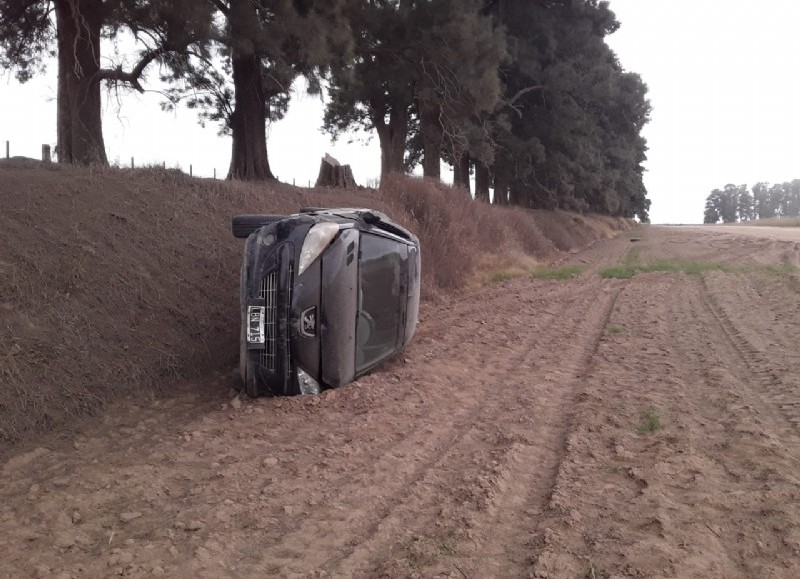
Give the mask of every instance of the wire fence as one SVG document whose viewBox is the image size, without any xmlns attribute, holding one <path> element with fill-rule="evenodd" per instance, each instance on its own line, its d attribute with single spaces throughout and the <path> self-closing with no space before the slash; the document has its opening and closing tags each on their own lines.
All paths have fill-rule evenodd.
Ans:
<svg viewBox="0 0 800 579">
<path fill-rule="evenodd" d="M 41 144 L 41 161 L 45 163 L 49 163 L 53 162 L 53 147 L 49 144 Z M 118 160 L 110 165 L 121 168 L 137 168 L 134 156 L 130 156 L 130 164 L 121 164 Z M 159 163 L 147 163 L 139 165 L 138 168 L 156 167 L 160 166 L 163 170 L 167 170 L 166 160 Z M 12 158 L 11 154 L 12 150 L 10 140 L 5 140 L 5 154 L 4 158 L 8 160 Z M 30 160 L 40 160 L 26 155 L 15 155 L 14 158 Z M 194 171 L 193 164 L 189 164 L 188 174 L 194 177 Z M 213 178 L 218 179 L 216 166 L 213 170 Z M 179 164 L 170 168 L 183 171 Z"/>
<path fill-rule="evenodd" d="M 165 160 L 158 163 L 145 163 L 137 166 L 135 157 L 131 155 L 129 163 L 122 163 L 119 159 L 115 159 L 111 164 L 112 167 L 121 168 L 148 168 L 159 167 L 165 170 L 169 169 Z M 42 144 L 41 149 L 41 161 L 47 163 L 53 162 L 53 153 L 51 145 L 47 144 Z M 5 159 L 11 159 L 11 141 L 5 140 Z M 218 175 L 216 166 L 213 170 L 211 179 L 226 179 L 227 175 L 222 172 Z M 13 158 L 37 161 L 38 159 L 25 155 L 18 155 Z M 193 163 L 188 165 L 188 175 L 194 177 L 194 172 Z M 179 163 L 169 168 L 170 170 L 177 170 L 185 172 Z M 304 186 L 302 182 L 298 185 L 295 178 L 292 178 L 292 185 L 302 187 Z M 310 189 L 314 183 L 309 179 L 306 185 Z"/>
</svg>

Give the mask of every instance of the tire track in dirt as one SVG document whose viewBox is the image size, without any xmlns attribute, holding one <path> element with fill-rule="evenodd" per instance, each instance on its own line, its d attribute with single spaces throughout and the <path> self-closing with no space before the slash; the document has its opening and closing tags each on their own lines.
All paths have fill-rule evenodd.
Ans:
<svg viewBox="0 0 800 579">
<path fill-rule="evenodd" d="M 707 465 L 696 474 L 719 492 L 714 498 L 700 483 L 683 490 L 694 494 L 682 497 L 681 504 L 697 504 L 696 520 L 703 521 L 712 534 L 703 553 L 710 558 L 716 550 L 729 567 L 725 573 L 718 569 L 718 576 L 742 577 L 783 576 L 773 574 L 775 567 L 789 569 L 774 536 L 783 534 L 783 545 L 791 545 L 796 525 L 787 525 L 781 531 L 782 520 L 796 521 L 797 471 L 800 442 L 796 430 L 773 402 L 771 393 L 777 373 L 769 360 L 751 343 L 717 303 L 708 285 L 708 280 L 702 277 L 680 287 L 674 300 L 681 324 L 673 328 L 673 340 L 681 354 L 686 375 L 700 377 L 700 387 L 690 392 L 696 406 L 694 432 L 699 434 L 689 447 L 690 454 L 701 458 L 695 463 Z M 749 525 L 742 525 L 741 520 L 750 520 Z"/>
<path fill-rule="evenodd" d="M 473 556 L 464 563 L 462 573 L 475 577 L 526 577 L 536 554 L 520 558 L 518 553 L 529 553 L 536 541 L 535 537 L 543 532 L 540 525 L 567 449 L 567 440 L 572 427 L 572 415 L 583 379 L 590 369 L 614 307 L 623 287 L 618 286 L 600 298 L 585 318 L 585 326 L 575 326 L 575 345 L 566 357 L 562 351 L 560 372 L 552 371 L 544 378 L 548 382 L 552 381 L 556 395 L 552 398 L 530 397 L 525 401 L 537 405 L 537 410 L 545 419 L 544 428 L 549 431 L 536 436 L 532 444 L 522 446 L 504 476 L 506 483 L 505 488 L 475 526 L 486 529 L 483 540 L 472 545 Z"/>
<path fill-rule="evenodd" d="M 714 385 L 718 389 L 712 393 L 716 400 L 710 401 L 705 412 L 722 428 L 726 428 L 725 410 L 716 407 L 730 403 L 721 401 L 727 397 L 741 398 L 739 392 L 752 379 L 759 381 L 746 361 L 746 355 L 750 355 L 750 349 L 746 342 L 732 339 L 732 330 L 727 319 L 716 311 L 707 287 L 705 278 L 701 276 L 700 280 L 690 279 L 689 283 L 679 288 L 674 299 L 675 310 L 684 322 L 673 328 L 673 342 L 677 344 L 687 365 L 696 368 L 696 373 L 703 378 L 704 384 Z M 717 539 L 711 542 L 718 558 L 727 566 L 726 575 L 738 576 L 746 571 L 741 554 L 736 548 L 736 542 L 721 526 L 716 530 L 706 522 L 707 526 Z M 739 482 L 740 476 L 732 467 L 729 457 L 718 449 L 708 449 L 705 441 L 696 441 L 696 445 L 706 459 L 723 473 L 725 482 L 731 486 Z M 718 376 L 720 367 L 732 371 L 731 380 L 726 380 L 727 376 Z M 732 513 L 718 505 L 717 509 L 726 520 Z M 698 342 L 707 341 L 707 348 L 699 349 Z M 682 343 L 681 338 L 686 338 L 687 344 Z M 709 434 L 710 441 L 715 438 Z"/>
<path fill-rule="evenodd" d="M 370 481 L 369 489 L 360 489 L 359 500 L 377 500 L 402 481 L 383 480 L 392 474 L 392 466 L 398 459 L 411 454 L 418 455 L 424 450 L 438 445 L 442 442 L 433 438 L 421 425 L 435 423 L 442 428 L 453 429 L 455 425 L 468 423 L 481 403 L 481 397 L 472 392 L 463 393 L 459 382 L 468 379 L 468 372 L 453 365 L 447 352 L 470 340 L 484 335 L 486 328 L 485 321 L 472 317 L 465 320 L 462 316 L 468 313 L 469 305 L 460 304 L 445 315 L 439 324 L 450 332 L 441 332 L 445 339 L 431 344 L 424 335 L 406 354 L 413 359 L 419 359 L 411 367 L 395 364 L 395 368 L 405 381 L 414 382 L 427 375 L 436 377 L 436 381 L 424 393 L 427 403 L 419 409 L 410 409 L 413 414 L 402 417 L 416 426 L 410 435 L 404 432 L 388 438 L 380 444 L 352 449 L 355 454 L 348 457 L 349 462 L 365 458 L 357 454 L 367 455 L 368 464 L 359 475 L 376 477 Z M 339 476 L 323 481 L 328 490 L 323 503 L 336 511 L 333 518 L 341 518 L 342 505 L 350 500 L 353 472 L 346 471 Z M 369 413 L 379 415 L 397 408 L 403 413 L 409 412 L 408 399 L 423 395 L 418 389 L 403 388 L 395 391 L 392 397 L 379 397 Z M 313 523 L 306 517 L 299 514 L 292 516 L 282 516 L 281 535 L 276 545 L 289 542 L 285 537 L 308 533 Z M 559 303 L 568 290 L 562 287 L 551 286 L 543 289 L 541 296 L 537 296 L 537 302 L 551 300 Z M 500 292 L 487 295 L 484 304 L 487 310 L 499 309 L 496 303 L 503 301 L 507 287 Z M 537 312 L 541 326 L 558 316 L 559 312 Z M 385 379 L 382 371 L 366 379 L 370 381 Z M 335 393 L 337 400 L 341 396 L 346 405 L 348 390 Z M 479 364 L 479 360 L 461 360 L 471 366 Z M 433 345 L 432 349 L 424 353 L 425 345 Z M 399 452 L 398 448 L 410 449 L 414 452 Z M 331 425 L 320 424 L 323 431 Z M 325 533 L 323 527 L 314 532 Z M 393 372 L 390 367 L 385 373 Z M 449 389 L 450 394 L 441 392 Z"/>
<path fill-rule="evenodd" d="M 382 524 L 397 508 L 411 497 L 415 485 L 419 485 L 472 429 L 477 417 L 485 412 L 487 400 L 492 400 L 496 384 L 503 381 L 497 377 L 497 368 L 491 367 L 487 378 L 467 387 L 455 380 L 445 385 L 452 389 L 452 395 L 443 397 L 436 403 L 426 405 L 427 414 L 413 418 L 415 431 L 402 441 L 393 441 L 371 452 L 374 458 L 365 476 L 369 477 L 368 489 L 360 485 L 356 494 L 352 482 L 346 476 L 330 483 L 334 490 L 324 501 L 325 506 L 316 510 L 312 518 L 306 517 L 284 522 L 279 542 L 269 545 L 269 561 L 274 566 L 297 563 L 290 550 L 282 557 L 283 548 L 317 538 L 316 544 L 323 547 L 303 554 L 302 569 L 333 567 L 348 558 L 364 543 L 368 542 Z M 560 324 L 548 324 L 540 318 L 544 312 L 548 320 L 557 320 L 576 302 L 584 301 L 591 288 L 571 289 L 559 287 L 544 297 L 557 303 L 557 311 L 542 312 L 532 309 L 529 315 L 536 315 L 546 331 L 542 333 L 529 333 L 526 341 L 516 343 L 514 351 L 519 353 L 508 358 L 503 366 L 511 368 L 520 363 L 528 350 L 535 350 L 558 334 Z M 506 294 L 486 305 L 500 321 L 517 314 L 518 302 L 508 300 Z M 326 521 L 347 518 L 348 526 L 361 530 L 356 537 L 329 537 Z M 445 369 L 454 370 L 449 362 L 435 359 L 415 372 L 423 375 L 430 372 L 441 375 Z M 467 383 L 471 374 L 480 376 L 484 369 L 481 360 L 462 360 L 468 366 L 458 378 Z M 434 435 L 421 425 L 436 424 L 438 433 Z M 522 282 L 529 292 L 532 286 L 541 289 L 540 284 Z M 467 336 L 459 336 L 455 341 L 462 344 Z M 409 457 L 413 460 L 412 469 L 407 469 Z M 358 504 L 353 503 L 351 496 L 357 496 Z M 543 301 L 543 296 L 536 296 L 536 301 Z"/>
<path fill-rule="evenodd" d="M 800 400 L 797 396 L 797 385 L 788 383 L 786 375 L 777 370 L 764 352 L 754 346 L 747 338 L 745 334 L 718 304 L 709 288 L 707 279 L 702 276 L 700 284 L 700 295 L 704 306 L 720 329 L 722 334 L 739 355 L 741 364 L 748 372 L 753 380 L 743 380 L 744 384 L 756 383 L 762 387 L 757 389 L 749 387 L 750 392 L 770 408 L 773 414 L 779 414 L 784 422 L 793 430 L 795 436 L 800 435 L 800 417 L 797 412 Z M 796 367 L 792 375 L 797 376 Z"/>
<path fill-rule="evenodd" d="M 491 382 L 524 384 L 521 388 L 502 389 L 484 403 L 436 461 L 427 468 L 422 479 L 414 481 L 415 488 L 401 504 L 392 506 L 391 518 L 387 515 L 381 523 L 385 530 L 374 527 L 367 540 L 345 557 L 339 570 L 345 575 L 380 576 L 402 574 L 403 569 L 394 569 L 396 562 L 387 559 L 386 553 L 402 556 L 402 548 L 397 549 L 397 530 L 401 529 L 415 541 L 425 539 L 430 530 L 438 527 L 437 536 L 448 545 L 447 538 L 455 533 L 452 515 L 448 526 L 441 518 L 442 505 L 451 502 L 453 496 L 475 498 L 470 490 L 478 484 L 490 498 L 463 502 L 457 510 L 463 511 L 454 519 L 471 528 L 484 528 L 475 515 L 487 510 L 497 511 L 495 495 L 509 492 L 508 485 L 520 463 L 532 476 L 528 481 L 539 494 L 546 496 L 549 490 L 547 473 L 557 468 L 558 457 L 562 451 L 566 434 L 565 426 L 559 413 L 569 392 L 561 392 L 563 378 L 570 380 L 580 371 L 587 349 L 595 349 L 600 331 L 595 332 L 595 324 L 601 329 L 615 298 L 614 294 L 606 307 L 598 309 L 599 301 L 593 300 L 578 307 L 574 302 L 561 305 L 565 316 L 558 318 L 565 332 L 555 343 L 571 345 L 557 351 L 557 362 L 567 359 L 566 365 L 557 370 L 546 371 L 540 382 L 545 390 L 559 392 L 555 399 L 542 406 L 545 392 L 531 393 L 523 373 L 531 358 L 542 356 L 542 351 L 528 341 L 521 344 L 516 355 L 509 359 L 502 373 L 493 375 Z M 485 456 L 491 459 L 484 472 L 476 473 L 475 465 Z M 429 491 L 437 479 L 444 479 L 448 485 L 437 493 Z M 527 414 L 535 402 L 542 421 L 531 420 Z M 500 431 L 500 442 L 491 436 L 480 436 L 495 429 Z M 584 322 L 591 328 L 587 345 Z M 357 563 L 371 559 L 373 568 Z M 551 360 L 546 360 L 543 366 L 552 368 Z M 416 561 L 418 571 L 425 561 Z M 490 573 L 482 576 L 508 576 Z M 521 429 L 508 426 L 522 424 Z M 547 409 L 553 410 L 555 414 L 549 415 Z M 602 319 L 597 325 L 595 318 Z"/>
<path fill-rule="evenodd" d="M 311 536 L 324 537 L 319 547 L 325 553 L 331 522 L 342 522 L 348 511 L 376 503 L 389 493 L 379 485 L 392 475 L 392 464 L 400 463 L 411 469 L 438 439 L 425 432 L 426 425 L 437 421 L 439 430 L 451 428 L 455 419 L 465 420 L 462 411 L 482 403 L 475 392 L 460 393 L 454 404 L 443 388 L 456 390 L 466 374 L 450 362 L 460 345 L 492 335 L 485 323 L 495 313 L 507 318 L 520 303 L 513 298 L 518 287 L 533 284 L 536 290 L 522 299 L 531 314 L 526 324 L 541 327 L 545 340 L 550 319 L 556 326 L 560 310 L 549 306 L 572 294 L 572 299 L 584 299 L 585 293 L 558 283 L 539 283 L 522 280 L 497 286 L 494 292 L 482 292 L 479 303 L 467 298 L 442 316 L 442 325 L 451 329 L 438 342 L 417 343 L 407 352 L 414 363 L 396 362 L 357 385 L 313 399 L 282 399 L 245 402 L 240 410 L 205 408 L 194 423 L 175 425 L 171 420 L 163 420 L 164 431 L 148 429 L 151 417 L 173 413 L 165 404 L 149 409 L 146 404 L 129 415 L 110 415 L 99 430 L 110 429 L 115 435 L 99 438 L 88 432 L 80 448 L 59 451 L 58 475 L 65 490 L 53 489 L 49 483 L 53 470 L 48 466 L 40 475 L 27 467 L 15 474 L 16 497 L 22 499 L 32 482 L 47 489 L 36 512 L 60 508 L 71 486 L 103 489 L 92 495 L 93 524 L 82 526 L 84 540 L 95 545 L 108 544 L 108 533 L 96 525 L 98 518 L 108 520 L 119 507 L 115 495 L 124 496 L 128 509 L 142 512 L 142 517 L 117 534 L 120 540 L 137 540 L 160 534 L 177 519 L 220 520 L 226 526 L 197 532 L 189 541 L 173 538 L 180 549 L 194 549 L 200 539 L 239 575 L 239 571 L 273 569 L 281 575 L 280 561 L 297 555 L 290 552 L 306 542 L 290 545 L 279 535 L 299 528 L 309 519 L 306 509 L 321 510 L 332 504 L 338 507 L 327 511 L 334 519 L 317 519 Z M 380 435 L 373 439 L 341 422 L 372 415 L 389 419 L 379 426 Z M 165 563 L 173 556 L 161 545 L 150 556 Z M 413 385 L 409 389 L 391 385 L 393 373 Z M 281 461 L 266 468 L 261 464 L 263 457 L 279 456 Z M 353 436 L 359 441 L 344 453 L 335 452 Z M 137 469 L 146 469 L 153 474 L 146 482 L 136 475 Z M 92 466 L 92 457 L 101 455 L 106 467 Z M 271 556 L 260 568 L 252 567 L 266 552 Z M 300 466 L 314 467 L 314 476 L 303 476 Z M 77 553 L 69 553 L 64 562 L 81 560 Z M 441 377 L 448 371 L 462 372 L 451 379 Z M 468 358 L 472 369 L 481 363 L 477 357 Z M 21 510 L 12 519 L 28 520 Z M 103 566 L 109 547 L 101 549 Z M 332 539 L 334 546 L 341 541 L 341 533 Z M 374 429 L 377 423 L 367 420 L 365 426 Z M 33 520 L 41 530 L 41 521 L 33 515 Z M 316 423 L 308 429 L 309 416 Z"/>
</svg>

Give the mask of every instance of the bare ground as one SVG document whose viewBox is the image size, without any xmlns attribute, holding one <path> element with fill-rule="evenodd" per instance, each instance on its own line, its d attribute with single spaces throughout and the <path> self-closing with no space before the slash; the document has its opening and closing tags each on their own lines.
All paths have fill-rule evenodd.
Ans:
<svg viewBox="0 0 800 579">
<path fill-rule="evenodd" d="M 416 339 L 401 359 L 351 386 L 313 398 L 242 400 L 213 394 L 229 377 L 209 376 L 167 399 L 127 399 L 75 434 L 45 437 L 4 462 L 0 492 L 0 577 L 151 577 L 566 577 L 797 577 L 800 569 L 800 285 L 794 267 L 800 265 L 800 242 L 740 236 L 714 229 L 650 228 L 633 244 L 626 235 L 571 256 L 565 263 L 586 265 L 586 272 L 571 281 L 511 280 L 468 292 L 457 300 L 426 304 Z M 645 273 L 628 280 L 602 279 L 597 271 L 623 261 L 633 246 L 642 261 L 667 258 L 726 265 L 700 274 Z"/>
</svg>

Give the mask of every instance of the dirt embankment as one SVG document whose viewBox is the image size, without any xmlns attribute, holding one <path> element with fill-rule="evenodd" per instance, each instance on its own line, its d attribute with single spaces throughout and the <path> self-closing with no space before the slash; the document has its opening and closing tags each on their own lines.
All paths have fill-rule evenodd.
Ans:
<svg viewBox="0 0 800 579">
<path fill-rule="evenodd" d="M 0 164 L 0 431 L 0 445 L 49 428 L 69 426 L 73 418 L 96 410 L 104 402 L 121 394 L 173 389 L 181 382 L 233 368 L 237 351 L 238 329 L 237 288 L 242 243 L 229 234 L 230 216 L 240 213 L 293 213 L 303 206 L 365 206 L 383 210 L 419 234 L 424 248 L 424 298 L 437 300 L 476 281 L 480 268 L 529 267 L 532 260 L 544 260 L 604 237 L 628 225 L 623 220 L 505 209 L 472 204 L 462 192 L 416 180 L 390 180 L 382 191 L 309 190 L 280 185 L 268 186 L 195 179 L 170 170 L 101 170 Z"/>
<path fill-rule="evenodd" d="M 632 236 L 623 235 L 567 256 L 562 265 L 584 267 L 578 276 L 547 280 L 524 277 L 463 290 L 458 299 L 424 303 L 418 334 L 402 358 L 350 386 L 311 397 L 208 402 L 195 393 L 121 403 L 71 437 L 46 436 L 1 465 L 0 535 L 5 541 L 1 577 L 196 577 L 521 578 L 788 578 L 800 575 L 800 356 L 799 243 L 732 236 L 715 230 L 646 228 Z M 637 273 L 630 279 L 604 278 L 621 263 Z M 209 384 L 225 383 L 221 376 L 209 376 Z"/>
</svg>

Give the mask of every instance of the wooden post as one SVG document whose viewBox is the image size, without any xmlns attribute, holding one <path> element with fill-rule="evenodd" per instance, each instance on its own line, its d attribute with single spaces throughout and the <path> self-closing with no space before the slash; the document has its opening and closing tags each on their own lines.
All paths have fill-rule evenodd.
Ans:
<svg viewBox="0 0 800 579">
<path fill-rule="evenodd" d="M 217 177 L 217 172 L 215 167 L 213 171 L 214 177 L 215 180 Z"/>
<path fill-rule="evenodd" d="M 42 147 L 42 161 L 46 163 L 50 163 L 51 161 L 51 148 L 49 144 L 43 144 Z"/>
<path fill-rule="evenodd" d="M 193 176 L 193 167 L 191 163 L 190 166 L 190 176 Z"/>
<path fill-rule="evenodd" d="M 132 155 L 131 160 L 131 167 L 133 170 L 134 166 L 134 158 Z"/>
<path fill-rule="evenodd" d="M 10 157 L 10 143 L 7 139 L 6 144 L 6 159 L 9 159 Z"/>
<path fill-rule="evenodd" d="M 162 169 L 165 170 L 166 168 L 166 162 L 164 161 L 162 161 Z"/>
</svg>

